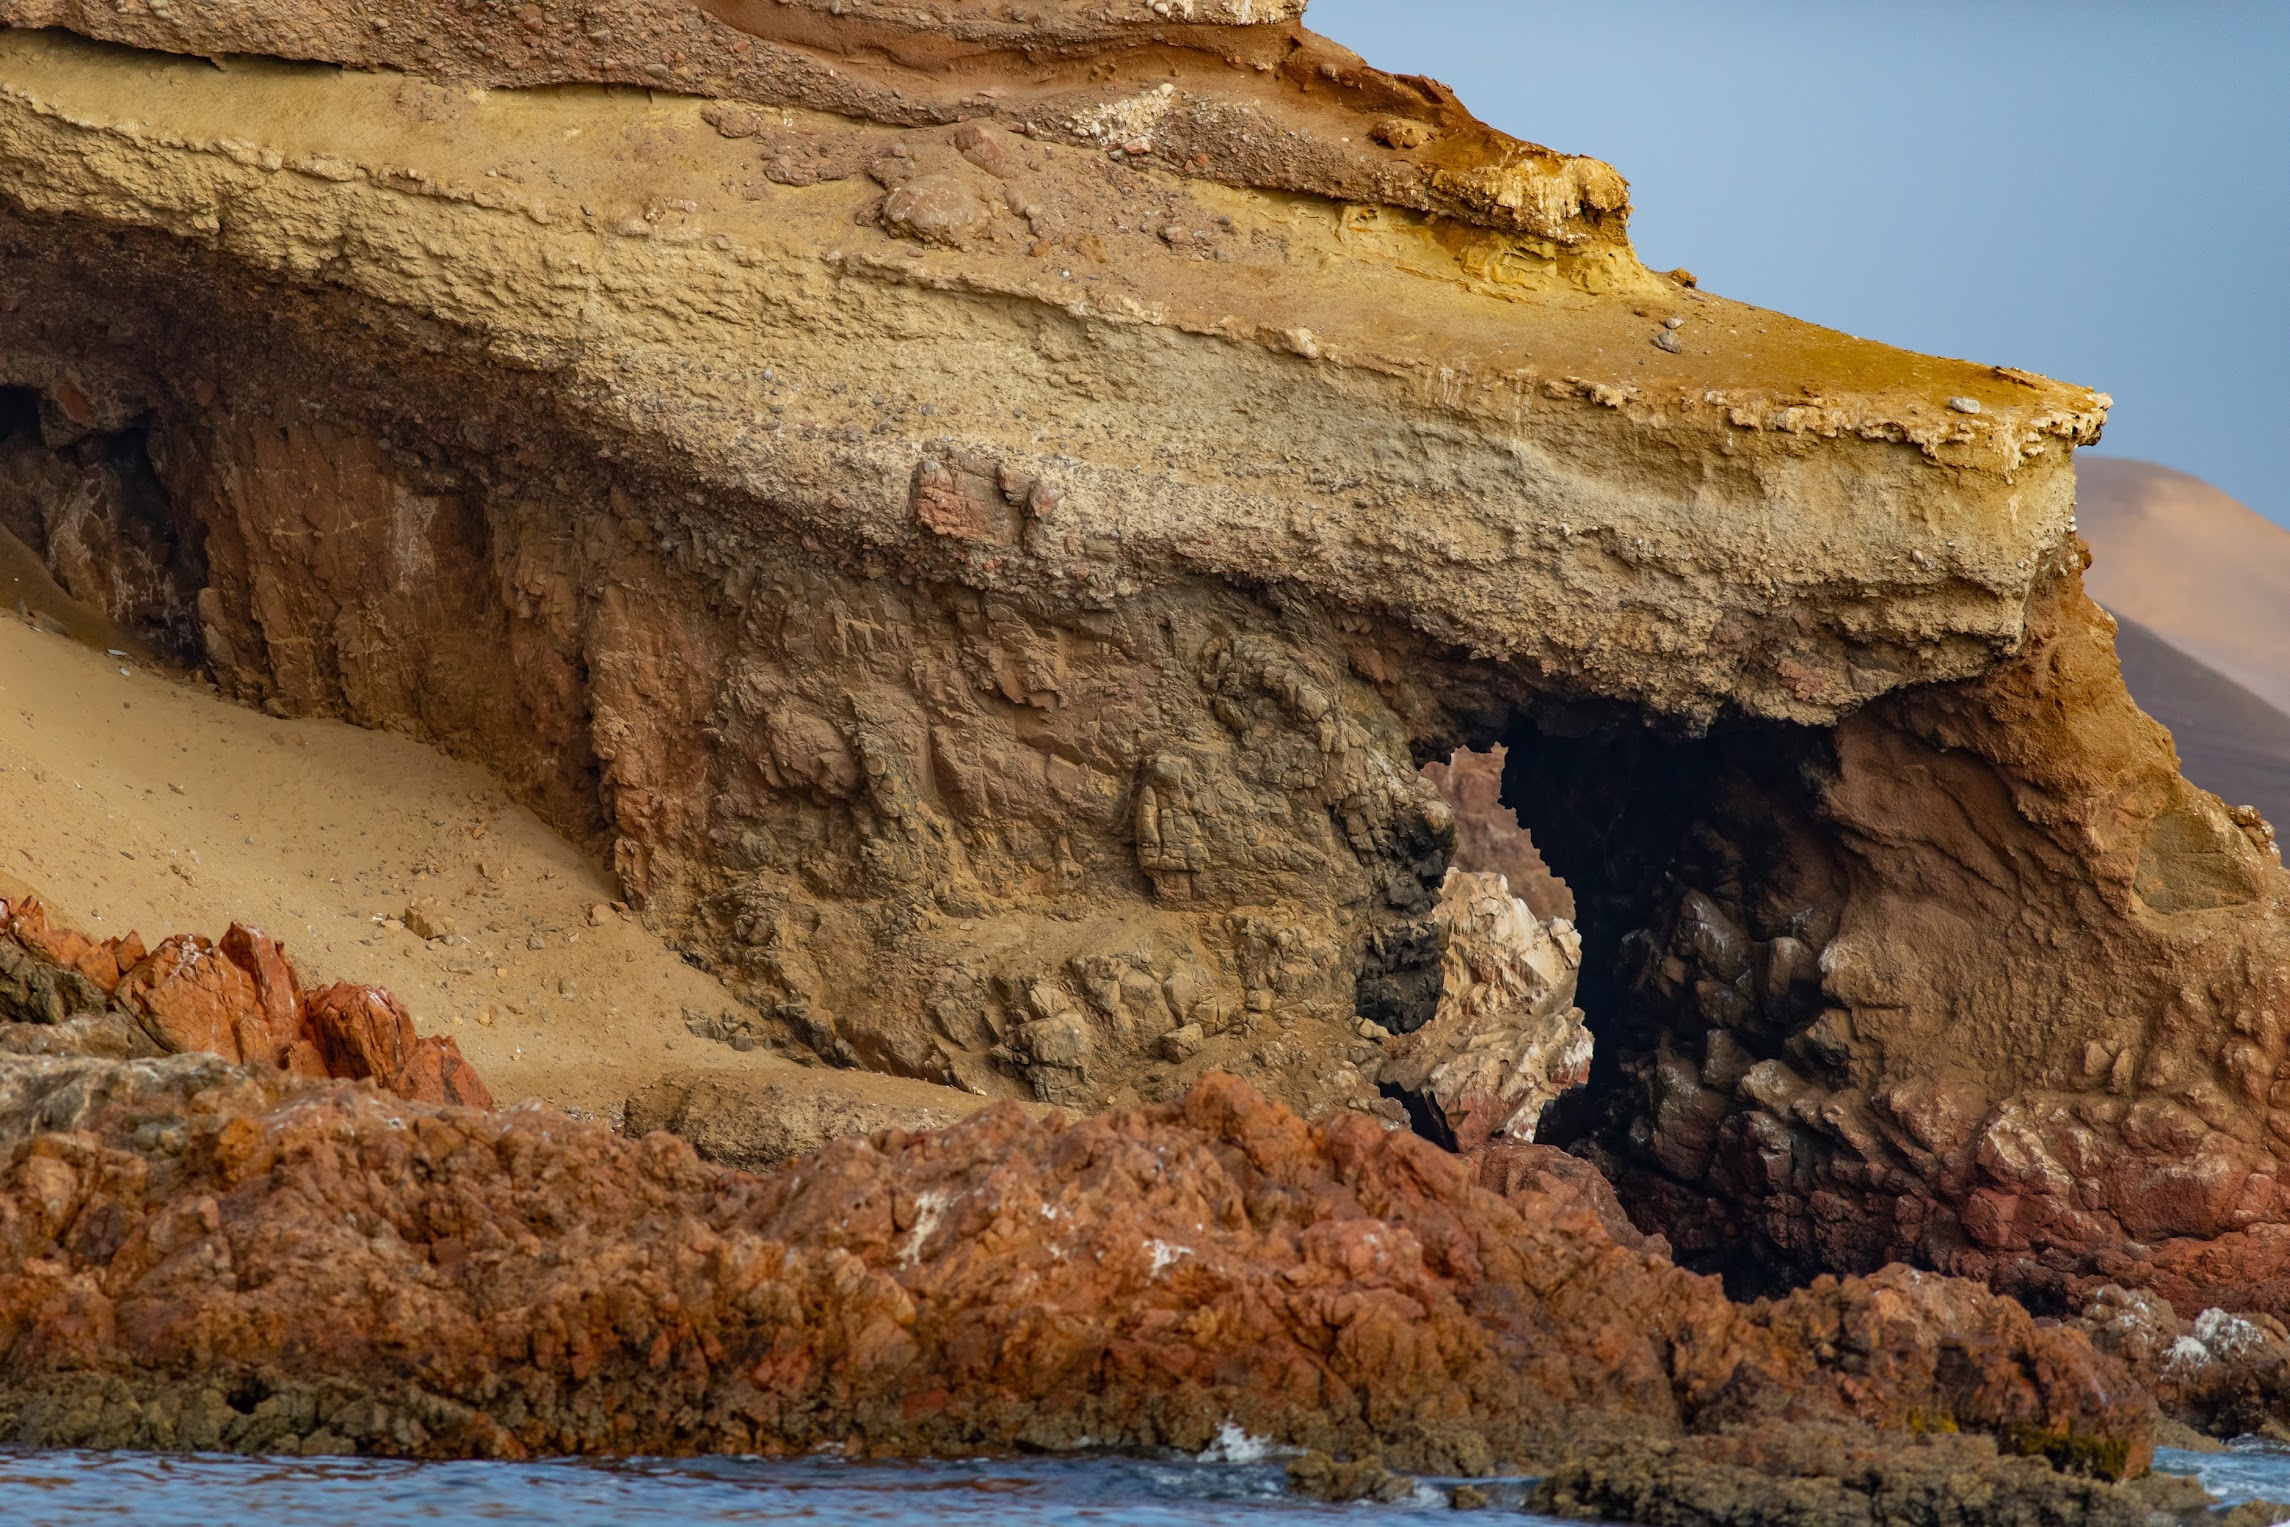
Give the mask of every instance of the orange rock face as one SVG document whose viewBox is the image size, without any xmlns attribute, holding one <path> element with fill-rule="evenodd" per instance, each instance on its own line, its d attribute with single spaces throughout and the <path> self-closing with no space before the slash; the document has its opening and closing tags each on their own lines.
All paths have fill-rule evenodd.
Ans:
<svg viewBox="0 0 2290 1527">
<path fill-rule="evenodd" d="M 375 987 L 340 983 L 304 996 L 305 1031 L 326 1076 L 377 1080 L 407 1099 L 491 1109 L 491 1096 L 450 1036 L 418 1037 L 411 1017 L 390 993 Z"/>
<path fill-rule="evenodd" d="M 2145 1462 L 2145 1401 L 2113 1359 L 1976 1286 L 1909 1272 L 1818 1285 L 1771 1304 L 1737 1305 L 1627 1230 L 1601 1180 L 1552 1151 L 1518 1145 L 1477 1163 L 1349 1114 L 1314 1128 L 1230 1077 L 1207 1078 L 1180 1103 L 1068 1121 L 999 1107 L 940 1133 L 850 1138 L 763 1178 L 709 1167 L 665 1134 L 632 1141 L 562 1116 L 408 1107 L 347 1086 L 313 1092 L 181 1055 L 150 1063 L 24 1060 L 0 1078 L 7 1190 L 0 1198 L 0 1412 L 25 1441 L 442 1455 L 783 1450 L 838 1442 L 859 1453 L 1208 1444 L 1223 1430 L 1472 1474 L 1591 1436 L 1662 1435 L 1810 1420 L 1886 1428 L 1944 1423 L 2117 1473 Z"/>
<path fill-rule="evenodd" d="M 340 983 L 307 994 L 304 1005 L 309 1036 L 326 1063 L 328 1074 L 353 1079 L 393 1079 L 411 1057 L 417 1037 L 411 1018 L 389 993 L 371 987 Z"/>
<path fill-rule="evenodd" d="M 241 1023 L 259 1013 L 259 998 L 252 977 L 202 937 L 178 935 L 167 939 L 119 983 L 118 1001 L 139 1017 L 151 1035 L 170 1051 L 206 1051 L 239 1063 L 247 1058 L 240 1041 Z"/>
<path fill-rule="evenodd" d="M 0 930 L 37 961 L 90 980 L 163 1053 L 205 1052 L 235 1063 L 278 1069 L 306 1079 L 372 1080 L 409 1099 L 491 1109 L 493 1099 L 451 1037 L 418 1036 L 410 1016 L 391 994 L 378 988 L 342 983 L 306 994 L 282 945 L 259 930 L 235 923 L 218 945 L 191 934 L 169 937 L 148 955 L 134 932 L 99 945 L 77 931 L 53 926 L 37 897 L 12 907 L 0 900 Z M 60 1022 L 62 1004 L 50 1001 L 38 1013 L 10 1014 L 39 1024 Z"/>
<path fill-rule="evenodd" d="M 219 945 L 220 952 L 252 979 L 254 1003 L 239 1013 L 238 1028 L 242 1057 L 250 1064 L 258 1063 L 282 1067 L 303 1026 L 301 983 L 282 946 L 258 930 L 234 923 Z"/>
<path fill-rule="evenodd" d="M 51 926 L 45 906 L 35 897 L 29 897 L 12 909 L 0 900 L 0 927 L 30 952 L 49 963 L 82 974 L 108 993 L 115 991 L 123 975 L 147 956 L 140 936 L 132 931 L 121 937 L 99 943 L 77 930 Z"/>
</svg>

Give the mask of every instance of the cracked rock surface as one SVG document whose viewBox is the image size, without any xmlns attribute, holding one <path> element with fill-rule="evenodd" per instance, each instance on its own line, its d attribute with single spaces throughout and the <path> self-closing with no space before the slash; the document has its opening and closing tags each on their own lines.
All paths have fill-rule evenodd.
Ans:
<svg viewBox="0 0 2290 1527">
<path fill-rule="evenodd" d="M 28 1059 L 0 1068 L 0 1431 L 18 1443 L 414 1456 L 788 1451 L 836 1442 L 857 1455 L 1163 1445 L 1199 1452 L 1224 1430 L 1411 1470 L 1470 1475 L 1611 1440 L 1772 1433 L 1810 1422 L 1892 1430 L 1942 1424 L 2100 1478 L 2139 1472 L 2150 1450 L 2151 1410 L 2119 1360 L 1975 1285 L 1902 1270 L 1742 1306 L 1632 1232 L 1603 1182 L 1573 1157 L 1513 1144 L 1466 1159 L 1348 1112 L 1313 1127 L 1232 1077 L 1207 1078 L 1179 1102 L 1074 1121 L 1000 1105 L 941 1132 L 853 1137 L 758 1177 L 708 1165 L 666 1133 L 635 1140 L 534 1107 L 495 1113 L 422 1105 L 339 1083 L 308 1083 L 188 1055 L 141 1061 Z"/>
<path fill-rule="evenodd" d="M 1746 1293 L 1906 1261 L 1991 1282 L 2060 1315 L 2148 1267 L 2188 1309 L 2274 1300 L 2197 1247 L 2234 1245 L 2271 1267 L 2290 1057 L 2289 891 L 2268 824 L 2195 791 L 2120 685 L 2107 618 L 2082 597 L 2069 451 L 2098 437 L 2105 397 L 2019 371 L 1911 355 L 1728 301 L 1636 260 L 1614 170 L 1494 134 L 1435 85 L 1383 75 L 1305 32 L 1292 4 L 933 6 L 656 0 L 614 8 L 0 0 L 0 517 L 63 581 L 251 706 L 410 732 L 473 760 L 610 865 L 649 925 L 725 979 L 751 1009 L 726 1030 L 859 1067 L 1078 1110 L 1181 1100 L 1212 1070 L 1236 1071 L 1305 1113 L 1392 1114 L 1378 1075 L 1442 1010 L 1454 813 L 1417 766 L 1503 742 L 1506 798 L 1577 897 L 1590 1077 L 1542 1123 L 1609 1173 L 1634 1219 Z"/>
</svg>

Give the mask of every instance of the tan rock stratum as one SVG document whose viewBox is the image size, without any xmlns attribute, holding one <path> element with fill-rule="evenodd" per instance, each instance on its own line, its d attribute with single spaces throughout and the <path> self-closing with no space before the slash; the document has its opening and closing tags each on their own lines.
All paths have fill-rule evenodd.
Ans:
<svg viewBox="0 0 2290 1527">
<path fill-rule="evenodd" d="M 1437 85 L 1383 74 L 1300 28 L 1297 5 L 718 3 L 493 6 L 268 0 L 228 7 L 0 0 L 0 382 L 13 391 L 9 513 L 57 578 L 253 706 L 410 732 L 488 766 L 523 802 L 608 860 L 645 920 L 751 1002 L 757 1033 L 841 1064 L 1076 1107 L 1177 1097 L 1207 1069 L 1237 1070 L 1303 1110 L 1380 1109 L 1381 1042 L 1438 1012 L 1452 814 L 1416 767 L 1461 745 L 1508 744 L 1507 797 L 1578 897 L 1593 1076 L 1544 1126 L 1602 1159 L 1642 1222 L 1753 1283 L 1908 1258 L 2047 1290 L 2129 1245 L 2287 1217 L 2270 1127 L 2290 1026 L 2279 864 L 2266 828 L 2193 789 L 2121 688 L 2105 619 L 2080 593 L 2070 450 L 2097 438 L 2106 398 L 2015 370 L 1909 355 L 1718 298 L 1636 261 L 1618 174 L 1487 130 Z"/>
</svg>

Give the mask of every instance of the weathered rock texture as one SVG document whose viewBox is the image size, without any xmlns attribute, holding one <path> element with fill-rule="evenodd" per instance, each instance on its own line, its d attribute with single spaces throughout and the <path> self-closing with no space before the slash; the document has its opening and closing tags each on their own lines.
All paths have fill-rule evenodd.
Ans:
<svg viewBox="0 0 2290 1527">
<path fill-rule="evenodd" d="M 958 1109 L 929 1107 L 912 1101 L 872 1102 L 799 1080 L 756 1080 L 703 1073 L 669 1076 L 629 1095 L 623 1110 L 622 1129 L 633 1137 L 663 1129 L 686 1141 L 704 1160 L 749 1171 L 762 1170 L 817 1151 L 846 1136 L 875 1134 L 894 1127 L 912 1131 L 949 1125 L 962 1116 Z"/>
<path fill-rule="evenodd" d="M 1562 918 L 1543 922 L 1500 874 L 1450 870 L 1436 914 L 1444 947 L 1440 1006 L 1429 1024 L 1392 1042 L 1378 1079 L 1385 1091 L 1404 1100 L 1420 1132 L 1452 1148 L 1474 1151 L 1499 1135 L 1531 1141 L 1545 1107 L 1587 1080 L 1594 1042 L 1574 1001 L 1582 947 L 1573 927 Z"/>
<path fill-rule="evenodd" d="M 1460 745 L 1509 741 L 1508 796 L 1582 901 L 1584 996 L 1599 1054 L 1570 1134 L 1614 1169 L 1634 1214 L 1753 1283 L 1912 1258 L 2055 1298 L 2114 1247 L 2280 1219 L 2272 1093 L 2286 1052 L 2280 873 L 2260 830 L 2187 788 L 2115 676 L 2104 621 L 2077 594 L 2069 448 L 2097 437 L 2105 398 L 2018 372 L 1911 356 L 1712 297 L 1635 261 L 1614 172 L 1492 134 L 1432 84 L 1383 76 L 1299 29 L 1292 4 L 945 6 L 653 2 L 586 11 L 270 1 L 226 8 L 0 0 L 0 382 L 12 387 L 8 515 L 121 617 L 196 644 L 215 680 L 250 703 L 411 730 L 487 762 L 551 819 L 609 854 L 645 916 L 826 1058 L 1076 1106 L 1179 1094 L 1210 1066 L 1242 1069 L 1306 1108 L 1373 1107 L 1382 1055 L 1357 1022 L 1406 1034 L 1438 1011 L 1451 811 L 1416 771 Z"/>
<path fill-rule="evenodd" d="M 1346 1112 L 1315 1128 L 1231 1078 L 1207 1079 L 1179 1103 L 1070 1121 L 997 1106 L 943 1132 L 850 1138 L 760 1179 L 708 1166 L 670 1135 L 631 1140 L 542 1110 L 442 1110 L 186 1056 L 151 1061 L 24 1060 L 0 1069 L 0 1433 L 17 1442 L 417 1455 L 790 1450 L 835 1443 L 861 1454 L 1095 1446 L 1205 1447 L 1225 1429 L 1414 1469 L 1475 1474 L 1610 1437 L 1660 1438 L 1806 1423 L 1961 1428 L 2089 1475 L 2136 1473 L 2147 1459 L 2150 1408 L 2117 1360 L 1976 1285 L 1900 1270 L 1741 1306 L 1644 1243 L 1583 1163 L 1543 1147 L 1504 1146 L 1473 1162 Z"/>
<path fill-rule="evenodd" d="M 389 991 L 344 982 L 306 990 L 281 945 L 259 930 L 234 923 L 219 944 L 190 934 L 170 937 L 148 952 L 136 932 L 99 942 L 76 930 L 54 924 L 36 896 L 12 904 L 0 898 L 0 1055 L 81 1055 L 133 1060 L 189 1052 L 309 1079 L 371 1080 L 406 1099 L 490 1109 L 490 1094 L 451 1036 L 419 1036 L 410 1015 Z"/>
<path fill-rule="evenodd" d="M 2211 1527 L 2272 1527 L 2285 1508 L 2256 1500 L 2221 1511 L 2193 1479 L 2154 1474 L 2130 1489 L 2063 1477 L 2031 1460 L 2002 1458 L 1986 1438 L 1926 1434 L 1904 1443 L 1831 1428 L 1803 1427 L 1779 1433 L 1742 1434 L 1588 1448 L 1561 1461 L 1529 1494 L 1529 1509 L 1572 1518 L 1685 1527 L 1921 1527 L 1937 1522 L 1979 1523 L 1984 1527 L 2159 1527 L 2167 1522 L 2199 1522 Z"/>
<path fill-rule="evenodd" d="M 1502 774 L 1508 750 L 1499 745 L 1487 750 L 1459 750 L 1450 758 L 1424 764 L 1422 772 L 1444 796 L 1456 817 L 1456 843 L 1450 865 L 1456 870 L 1504 875 L 1512 893 L 1526 901 L 1538 919 L 1574 918 L 1576 909 L 1571 890 L 1551 872 L 1533 842 L 1531 832 L 1520 824 L 1515 808 L 1502 799 Z"/>
<path fill-rule="evenodd" d="M 2013 1288 L 2043 1306 L 2066 1306 L 2171 1238 L 2213 1238 L 2290 1220 L 2278 1163 L 2290 1153 L 2290 955 L 2284 935 L 2285 880 L 2271 829 L 2180 779 L 2167 735 L 2134 709 L 2117 676 L 2110 620 L 2079 592 L 2080 550 L 2072 546 L 2032 610 L 2027 649 L 1984 680 L 1889 696 L 1831 729 L 1743 727 L 1691 743 L 1645 734 L 1515 738 L 1508 768 L 1520 797 L 1569 799 L 1578 809 L 1550 818 L 1540 844 L 1581 898 L 1586 938 L 1616 954 L 1585 972 L 1582 998 L 1599 1039 L 1592 1088 L 1569 1129 L 1616 1178 L 1633 1210 L 1671 1235 L 1685 1258 L 1757 1281 L 1910 1260 Z M 2220 1256 L 2211 1281 L 2186 1257 L 2170 1297 L 2243 1309 L 2281 1300 Z"/>
</svg>

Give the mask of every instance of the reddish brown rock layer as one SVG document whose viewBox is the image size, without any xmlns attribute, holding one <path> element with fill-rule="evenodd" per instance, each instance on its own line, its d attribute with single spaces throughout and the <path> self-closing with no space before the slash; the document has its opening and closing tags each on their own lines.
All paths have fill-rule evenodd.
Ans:
<svg viewBox="0 0 2290 1527">
<path fill-rule="evenodd" d="M 0 952 L 0 1022 L 36 1030 L 25 1038 L 57 1041 L 31 1047 L 51 1051 L 84 1048 L 82 1030 L 48 1037 L 35 1029 L 66 1024 L 73 1014 L 131 1019 L 105 1027 L 111 1053 L 122 1030 L 162 1053 L 203 1052 L 246 1066 L 280 1069 L 310 1079 L 374 1080 L 405 1099 L 491 1109 L 491 1095 L 450 1036 L 419 1036 L 406 1009 L 386 990 L 344 983 L 305 992 L 283 946 L 259 930 L 234 923 L 219 945 L 194 935 L 175 935 L 147 953 L 135 932 L 99 944 L 76 930 L 54 926 L 37 896 L 12 904 L 0 899 L 0 943 L 21 953 Z"/>
<path fill-rule="evenodd" d="M 1412 1468 L 1472 1473 L 1594 1436 L 1664 1436 L 1780 1420 L 1964 1427 L 2104 1473 L 2139 1469 L 2148 1455 L 2144 1400 L 2112 1359 L 1976 1286 L 1903 1270 L 1740 1306 L 1621 1231 L 1602 1183 L 1547 1148 L 1513 1147 L 1476 1164 L 1349 1114 L 1314 1128 L 1230 1078 L 1209 1078 L 1179 1104 L 1044 1122 L 1004 1105 L 938 1134 L 855 1137 L 761 1179 L 710 1167 L 664 1134 L 633 1142 L 561 1116 L 413 1107 L 350 1087 L 289 1093 L 271 1075 L 178 1056 L 157 1062 L 18 1061 L 0 1072 L 9 1191 L 0 1198 L 0 1428 L 24 1442 L 447 1455 L 792 1450 L 830 1443 L 883 1452 L 1166 1445 L 1198 1450 L 1227 1428 Z"/>
<path fill-rule="evenodd" d="M 1502 799 L 1502 776 L 1507 749 L 1499 745 L 1483 751 L 1457 750 L 1450 759 L 1426 764 L 1421 771 L 1454 810 L 1456 843 L 1450 866 L 1461 871 L 1502 873 L 1513 894 L 1526 901 L 1538 919 L 1575 918 L 1575 897 L 1563 881 L 1552 874 L 1535 845 L 1531 833 L 1520 825 L 1516 810 Z"/>
</svg>

